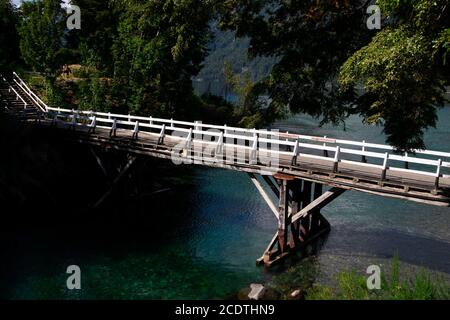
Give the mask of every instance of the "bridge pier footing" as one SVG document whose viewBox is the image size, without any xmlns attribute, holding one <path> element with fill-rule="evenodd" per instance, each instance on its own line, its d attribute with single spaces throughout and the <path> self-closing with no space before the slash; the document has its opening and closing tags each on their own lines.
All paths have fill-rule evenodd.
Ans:
<svg viewBox="0 0 450 320">
<path fill-rule="evenodd" d="M 276 213 L 274 209 L 274 205 L 259 183 L 254 175 L 251 175 L 253 181 L 263 197 L 276 215 L 278 220 L 278 229 L 261 258 L 257 259 L 257 264 L 265 265 L 269 267 L 281 261 L 285 258 L 294 253 L 303 250 L 312 242 L 330 231 L 330 224 L 321 213 L 321 209 L 343 193 L 346 190 L 333 188 L 324 193 L 322 184 L 299 179 L 292 176 L 277 173 L 274 177 L 278 185 L 278 189 L 269 183 L 270 188 L 278 198 L 279 202 Z M 265 182 L 272 180 L 268 177 L 264 177 Z"/>
</svg>

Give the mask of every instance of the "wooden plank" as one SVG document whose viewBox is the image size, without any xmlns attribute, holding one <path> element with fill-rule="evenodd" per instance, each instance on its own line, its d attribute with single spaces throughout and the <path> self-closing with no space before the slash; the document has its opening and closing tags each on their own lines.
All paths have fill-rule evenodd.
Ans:
<svg viewBox="0 0 450 320">
<path fill-rule="evenodd" d="M 280 194 L 278 227 L 278 244 L 279 252 L 282 254 L 288 251 L 287 245 L 288 235 L 288 228 L 290 219 L 289 218 L 289 181 L 285 180 L 280 180 Z"/>
<path fill-rule="evenodd" d="M 303 181 L 297 179 L 292 182 L 291 190 L 292 188 L 292 196 L 290 212 L 291 214 L 297 212 L 301 210 L 302 200 L 302 191 Z M 295 248 L 298 246 L 300 239 L 300 224 L 298 221 L 291 224 L 291 233 L 290 240 L 289 244 L 291 248 Z"/>
<path fill-rule="evenodd" d="M 297 211 L 292 214 L 293 215 L 300 210 L 308 206 L 311 202 L 312 193 L 312 189 L 313 183 L 310 181 L 306 181 L 306 179 L 303 183 L 303 187 L 301 193 L 301 208 Z M 301 221 L 297 221 L 293 222 L 295 223 L 299 222 L 300 226 L 300 240 L 303 242 L 309 237 L 311 226 L 310 216 L 306 216 L 301 219 L 298 219 Z"/>
<path fill-rule="evenodd" d="M 319 228 L 321 214 L 320 213 L 320 208 L 311 211 L 311 231 L 313 232 Z M 314 188 L 314 200 L 315 200 L 321 197 L 323 193 L 323 185 L 318 183 L 315 183 Z"/>
<path fill-rule="evenodd" d="M 278 199 L 280 196 L 280 191 L 278 187 L 275 183 L 270 176 L 266 175 L 262 175 L 262 177 L 269 186 L 276 196 Z"/>
<path fill-rule="evenodd" d="M 320 209 L 324 207 L 346 191 L 345 189 L 336 188 L 332 188 L 321 196 L 312 202 L 307 206 L 297 213 L 293 215 L 292 220 L 290 221 L 294 222 L 301 218 L 302 218 L 309 214 L 312 210 L 316 210 Z"/>
<path fill-rule="evenodd" d="M 105 177 L 108 177 L 108 173 L 103 163 L 103 162 L 95 151 L 92 146 L 89 148 L 92 154 L 96 160 L 97 163 Z"/>
<path fill-rule="evenodd" d="M 282 173 L 278 173 L 274 175 L 274 178 L 280 180 L 291 181 L 295 179 L 295 177 L 294 176 Z"/>
<path fill-rule="evenodd" d="M 120 173 L 118 175 L 113 182 L 111 187 L 107 190 L 99 200 L 95 203 L 94 208 L 98 208 L 111 194 L 113 191 L 115 187 L 119 182 L 125 175 L 129 170 L 138 157 L 135 156 L 131 156 L 127 163 Z"/>
<path fill-rule="evenodd" d="M 271 240 L 269 244 L 264 252 L 263 256 L 262 256 L 258 259 L 257 260 L 257 264 L 267 263 L 269 262 L 272 251 L 272 250 L 278 242 L 278 232 L 276 232 Z"/>
<path fill-rule="evenodd" d="M 278 219 L 278 211 L 277 206 L 273 203 L 271 199 L 262 186 L 254 174 L 250 173 L 248 174 L 254 184 L 262 197 L 268 205 L 271 210 L 274 214 L 277 219 Z"/>
</svg>

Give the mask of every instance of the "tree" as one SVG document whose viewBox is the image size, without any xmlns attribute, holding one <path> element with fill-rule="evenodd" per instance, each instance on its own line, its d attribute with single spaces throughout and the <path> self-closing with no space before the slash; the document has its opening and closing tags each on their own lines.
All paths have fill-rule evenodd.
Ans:
<svg viewBox="0 0 450 320">
<path fill-rule="evenodd" d="M 197 100 L 193 97 L 192 77 L 198 74 L 207 51 L 206 46 L 208 38 L 208 24 L 212 13 L 208 4 L 201 0 L 155 0 L 137 1 L 120 1 L 122 9 L 118 31 L 113 47 L 114 71 L 114 80 L 118 89 L 122 90 L 123 101 L 127 104 L 129 112 L 169 116 L 189 117 Z"/>
<path fill-rule="evenodd" d="M 21 7 L 21 13 L 23 17 L 19 28 L 20 40 L 20 48 L 25 62 L 36 71 L 41 72 L 53 85 L 57 76 L 60 72 L 63 62 L 63 56 L 64 52 L 62 42 L 64 34 L 65 19 L 63 19 L 63 13 L 61 7 L 61 2 L 57 0 L 38 0 L 34 2 L 24 2 Z"/>
<path fill-rule="evenodd" d="M 420 149 L 425 147 L 423 137 L 425 129 L 435 126 L 437 120 L 436 109 L 444 104 L 445 85 L 449 84 L 450 71 L 448 58 L 450 46 L 450 3 L 446 0 L 423 0 L 403 1 L 379 0 L 378 3 L 387 18 L 388 25 L 376 35 L 369 45 L 356 52 L 341 68 L 340 81 L 344 88 L 350 88 L 362 83 L 365 91 L 355 102 L 354 107 L 368 123 L 384 123 L 384 130 L 388 137 L 387 141 L 401 150 Z"/>
<path fill-rule="evenodd" d="M 366 122 L 383 125 L 388 142 L 400 150 L 408 150 L 424 147 L 423 136 L 425 130 L 436 125 L 436 107 L 443 104 L 444 85 L 448 84 L 449 70 L 448 60 L 450 52 L 449 9 L 448 0 L 376 0 L 385 17 L 384 28 L 378 32 L 368 30 L 366 26 L 366 8 L 372 1 L 324 0 L 290 1 L 272 0 L 249 1 L 245 0 L 225 0 L 217 5 L 221 14 L 221 27 L 237 31 L 238 36 L 249 36 L 251 40 L 249 53 L 253 56 L 272 56 L 280 58 L 268 77 L 255 86 L 254 94 L 268 94 L 270 98 L 270 112 L 281 118 L 287 111 L 304 113 L 323 118 L 323 122 L 342 122 L 349 114 L 360 114 Z M 362 84 L 365 89 L 361 95 L 355 88 Z"/>
<path fill-rule="evenodd" d="M 1 31 L 0 36 L 0 72 L 6 76 L 8 74 L 14 69 L 14 65 L 18 62 L 20 56 L 19 43 L 19 39 L 16 28 L 18 21 L 17 13 L 9 0 L 0 0 L 0 27 Z"/>
<path fill-rule="evenodd" d="M 347 106 L 354 98 L 354 91 L 341 91 L 337 81 L 340 67 L 355 51 L 368 42 L 373 34 L 367 30 L 364 18 L 366 8 L 362 1 L 335 0 L 316 0 L 294 1 L 268 0 L 251 1 L 243 0 L 218 1 L 217 7 L 220 14 L 221 28 L 235 30 L 238 37 L 250 37 L 249 56 L 269 56 L 279 59 L 268 76 L 254 86 L 253 95 L 268 95 L 270 103 L 264 114 L 270 121 L 285 116 L 290 112 L 297 113 L 306 113 L 318 117 L 323 117 L 323 122 L 341 122 L 351 111 Z M 266 108 L 256 99 L 252 101 L 260 104 L 259 108 Z"/>
<path fill-rule="evenodd" d="M 255 86 L 255 84 L 248 69 L 246 69 L 241 73 L 235 74 L 231 63 L 225 61 L 223 74 L 224 73 L 225 84 L 230 87 L 234 93 L 238 95 L 238 100 L 235 106 L 234 114 L 240 119 L 238 125 L 250 128 L 254 128 L 260 125 L 268 122 L 268 117 L 265 113 L 265 109 L 260 106 L 262 100 L 257 95 L 253 94 Z"/>
<path fill-rule="evenodd" d="M 73 30 L 66 35 L 70 46 L 79 52 L 81 63 L 86 66 L 92 67 L 104 74 L 108 76 L 112 76 L 114 67 L 112 52 L 113 41 L 117 34 L 117 27 L 119 22 L 119 18 L 122 7 L 122 3 L 113 1 L 95 0 L 73 0 L 72 3 L 79 6 L 82 11 L 82 26 L 81 30 Z"/>
<path fill-rule="evenodd" d="M 19 28 L 21 53 L 26 63 L 36 71 L 42 73 L 45 78 L 47 102 L 53 106 L 61 106 L 64 102 L 61 91 L 56 85 L 56 79 L 67 60 L 68 51 L 64 48 L 63 44 L 65 28 L 65 17 L 62 10 L 60 0 L 37 0 L 34 2 L 24 2 L 21 7 L 22 20 Z"/>
</svg>

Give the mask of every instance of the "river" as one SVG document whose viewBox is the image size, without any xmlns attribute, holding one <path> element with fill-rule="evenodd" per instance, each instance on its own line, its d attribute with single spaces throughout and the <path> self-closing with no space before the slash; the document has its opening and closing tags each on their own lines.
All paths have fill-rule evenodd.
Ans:
<svg viewBox="0 0 450 320">
<path fill-rule="evenodd" d="M 255 265 L 255 261 L 262 253 L 276 229 L 275 218 L 256 191 L 246 174 L 216 169 L 192 168 L 191 173 L 191 188 L 168 199 L 163 197 L 159 200 L 170 202 L 156 213 L 152 199 L 140 202 L 139 214 L 152 215 L 184 216 L 183 222 L 174 224 L 165 234 L 164 228 L 148 220 L 136 230 L 125 230 L 125 226 L 91 237 L 85 236 L 83 229 L 65 236 L 60 232 L 58 236 L 46 237 L 47 230 L 31 233 L 24 232 L 11 235 L 17 238 L 8 259 L 13 259 L 14 270 L 2 294 L 11 299 L 224 299 L 254 282 L 265 282 L 277 276 L 276 272 L 268 272 Z M 333 273 L 352 268 L 362 273 L 372 263 L 384 265 L 397 253 L 402 263 L 413 268 L 421 267 L 450 277 L 450 209 L 429 206 L 355 192 L 347 192 L 322 211 L 333 228 L 316 258 L 321 270 L 320 281 L 332 281 Z M 363 125 L 358 117 L 351 117 L 346 123 L 346 131 L 332 126 L 318 127 L 318 121 L 306 116 L 297 116 L 273 125 L 282 130 L 383 143 L 385 138 L 381 133 L 381 128 Z M 427 148 L 450 152 L 450 107 L 439 110 L 439 123 L 436 129 L 429 130 L 426 135 Z M 69 291 L 66 287 L 66 267 L 71 264 L 79 265 L 82 272 L 82 291 Z M 160 228 L 157 236 L 152 236 L 152 232 Z M 114 220 L 121 221 L 116 212 Z"/>
</svg>

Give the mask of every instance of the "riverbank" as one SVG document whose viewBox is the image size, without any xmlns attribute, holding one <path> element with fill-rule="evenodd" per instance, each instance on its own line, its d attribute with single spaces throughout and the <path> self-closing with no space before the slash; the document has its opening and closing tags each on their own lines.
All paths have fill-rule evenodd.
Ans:
<svg viewBox="0 0 450 320">
<path fill-rule="evenodd" d="M 333 275 L 333 283 L 329 284 L 320 283 L 320 277 L 321 271 L 315 258 L 311 257 L 290 268 L 283 274 L 275 278 L 272 282 L 268 283 L 267 287 L 279 293 L 282 299 L 294 299 L 300 291 L 306 300 L 446 300 L 450 299 L 450 284 L 448 275 L 440 273 L 432 273 L 424 269 L 406 265 L 401 263 L 399 257 L 393 257 L 388 264 L 377 265 L 380 269 L 380 289 L 368 289 L 368 278 L 375 273 L 372 269 L 370 274 L 364 273 L 357 269 L 341 270 Z"/>
</svg>

